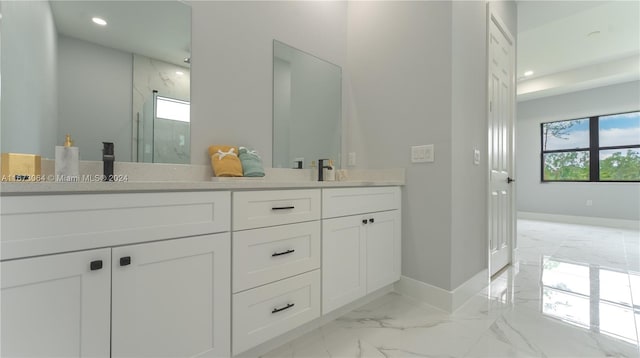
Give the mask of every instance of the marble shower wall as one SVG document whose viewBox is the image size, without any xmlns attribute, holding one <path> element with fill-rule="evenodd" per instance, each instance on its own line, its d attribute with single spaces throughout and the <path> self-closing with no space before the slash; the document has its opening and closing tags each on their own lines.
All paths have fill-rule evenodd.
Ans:
<svg viewBox="0 0 640 358">
<path fill-rule="evenodd" d="M 153 90 L 158 91 L 158 95 L 190 102 L 190 69 L 140 55 L 134 53 L 133 58 L 133 119 L 143 123 L 148 129 L 151 121 L 152 115 L 145 121 L 145 108 L 152 108 L 152 106 L 145 107 L 145 102 L 153 100 Z M 150 137 L 153 133 L 149 130 L 139 130 L 141 126 L 134 126 L 133 141 L 132 146 L 134 148 L 133 161 L 140 161 L 151 156 L 150 150 L 154 151 L 154 162 L 161 163 L 175 163 L 190 164 L 190 127 L 189 123 L 166 120 L 157 120 L 155 127 L 155 133 L 156 141 L 155 146 L 151 146 L 152 141 Z M 183 75 L 176 74 L 179 70 Z M 141 148 L 136 153 L 135 148 Z"/>
</svg>

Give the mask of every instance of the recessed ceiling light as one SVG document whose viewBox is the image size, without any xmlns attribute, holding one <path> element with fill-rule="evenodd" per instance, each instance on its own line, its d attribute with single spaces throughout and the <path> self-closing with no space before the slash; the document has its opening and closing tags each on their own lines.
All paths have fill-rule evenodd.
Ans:
<svg viewBox="0 0 640 358">
<path fill-rule="evenodd" d="M 184 72 L 180 71 L 176 71 L 176 74 L 179 75 L 184 75 Z"/>
<path fill-rule="evenodd" d="M 105 26 L 107 25 L 107 21 L 99 17 L 93 17 L 92 20 L 92 22 L 96 24 L 101 26 Z"/>
<path fill-rule="evenodd" d="M 183 62 L 186 63 L 190 64 L 191 62 L 191 58 L 189 57 L 185 58 L 184 58 Z"/>
<path fill-rule="evenodd" d="M 526 71 L 524 72 L 524 76 L 528 76 L 527 77 L 532 75 L 535 73 L 531 70 Z"/>
</svg>

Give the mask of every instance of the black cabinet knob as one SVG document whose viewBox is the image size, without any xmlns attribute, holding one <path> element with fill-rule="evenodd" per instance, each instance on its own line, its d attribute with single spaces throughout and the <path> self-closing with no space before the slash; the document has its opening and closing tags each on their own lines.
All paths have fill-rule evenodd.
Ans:
<svg viewBox="0 0 640 358">
<path fill-rule="evenodd" d="M 103 265 L 103 264 L 102 260 L 95 260 L 90 263 L 90 270 L 98 270 L 102 269 Z"/>
<path fill-rule="evenodd" d="M 131 258 L 130 256 L 120 257 L 120 266 L 126 266 L 131 264 Z"/>
<path fill-rule="evenodd" d="M 369 221 L 369 223 L 374 223 L 374 218 L 370 218 Z"/>
<path fill-rule="evenodd" d="M 367 219 L 363 219 L 362 222 L 363 224 L 367 224 L 368 220 L 367 222 Z"/>
</svg>

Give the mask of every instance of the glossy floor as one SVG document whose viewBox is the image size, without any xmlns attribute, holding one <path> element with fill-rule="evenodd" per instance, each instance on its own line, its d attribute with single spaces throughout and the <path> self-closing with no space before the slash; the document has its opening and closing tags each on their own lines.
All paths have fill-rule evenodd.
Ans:
<svg viewBox="0 0 640 358">
<path fill-rule="evenodd" d="M 267 357 L 452 357 L 639 357 L 640 353 L 638 346 L 640 319 L 640 232 L 636 231 L 576 225 L 519 220 L 518 238 L 520 250 L 518 262 L 493 280 L 490 286 L 475 296 L 455 313 L 450 314 L 394 293 L 386 295 L 269 353 Z"/>
</svg>

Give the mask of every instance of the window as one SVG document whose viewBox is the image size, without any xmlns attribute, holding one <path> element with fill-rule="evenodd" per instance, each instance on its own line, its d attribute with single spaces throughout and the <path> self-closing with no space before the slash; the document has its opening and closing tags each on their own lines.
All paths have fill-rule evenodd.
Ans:
<svg viewBox="0 0 640 358">
<path fill-rule="evenodd" d="M 159 118 L 172 120 L 186 122 L 190 122 L 190 102 L 184 101 L 166 97 L 156 96 L 156 117 Z"/>
<path fill-rule="evenodd" d="M 543 182 L 558 181 L 615 182 L 640 182 L 640 111 L 619 114 L 607 115 L 545 123 L 541 123 L 541 143 L 542 147 L 541 162 L 541 176 Z"/>
</svg>

